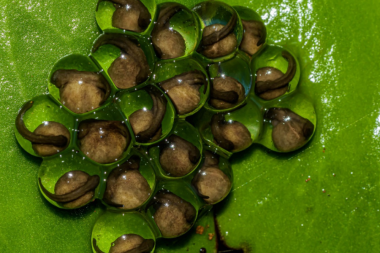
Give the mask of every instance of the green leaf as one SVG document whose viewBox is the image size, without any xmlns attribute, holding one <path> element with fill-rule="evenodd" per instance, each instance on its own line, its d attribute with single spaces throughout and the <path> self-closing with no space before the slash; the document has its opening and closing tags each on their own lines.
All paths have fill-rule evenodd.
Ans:
<svg viewBox="0 0 380 253">
<path fill-rule="evenodd" d="M 234 175 L 234 187 L 229 197 L 218 206 L 217 219 L 227 244 L 234 247 L 244 246 L 257 253 L 272 252 L 378 252 L 380 245 L 379 225 L 380 221 L 379 184 L 380 146 L 380 94 L 379 90 L 380 70 L 378 43 L 380 37 L 378 21 L 380 2 L 372 0 L 364 2 L 351 0 L 340 1 L 307 0 L 299 1 L 230 0 L 225 2 L 235 5 L 247 6 L 256 10 L 267 25 L 268 35 L 268 44 L 277 45 L 294 52 L 301 66 L 301 80 L 298 89 L 309 97 L 315 106 L 318 119 L 316 133 L 310 143 L 301 150 L 290 154 L 278 154 L 255 144 L 244 152 L 233 155 L 231 159 Z M 0 252 L 91 252 L 91 229 L 104 210 L 98 201 L 76 211 L 61 210 L 48 203 L 38 191 L 37 175 L 41 160 L 28 155 L 17 143 L 14 133 L 14 122 L 18 110 L 24 102 L 47 91 L 47 79 L 54 64 L 65 55 L 74 54 L 88 55 L 94 40 L 100 33 L 95 21 L 96 1 L 10 1 L 0 0 L 2 7 L 0 11 L 0 120 L 2 137 L 0 175 Z M 212 246 L 191 231 L 177 247 L 158 244 L 158 252 L 185 252 L 188 244 L 191 253 L 199 250 L 198 246 L 206 245 L 208 252 L 212 252 Z M 183 1 L 189 7 L 201 1 Z"/>
</svg>

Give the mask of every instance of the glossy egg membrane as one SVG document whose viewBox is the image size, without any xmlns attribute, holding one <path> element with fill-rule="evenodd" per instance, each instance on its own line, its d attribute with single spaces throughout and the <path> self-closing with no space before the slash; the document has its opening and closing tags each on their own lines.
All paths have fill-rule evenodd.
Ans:
<svg viewBox="0 0 380 253">
<path fill-rule="evenodd" d="M 172 101 L 179 118 L 185 118 L 194 114 L 202 108 L 209 96 L 210 86 L 208 74 L 198 61 L 192 58 L 189 58 L 181 60 L 177 60 L 159 61 L 156 65 L 152 81 L 166 93 Z"/>
<path fill-rule="evenodd" d="M 195 6 L 193 10 L 198 16 L 201 22 L 202 32 L 201 41 L 197 50 L 197 56 L 201 58 L 202 61 L 209 62 L 220 62 L 233 57 L 234 54 L 238 49 L 242 39 L 243 30 L 240 18 L 235 10 L 225 3 L 217 1 L 205 1 Z"/>
<path fill-rule="evenodd" d="M 156 2 L 153 0 L 117 0 L 113 1 L 99 1 L 96 8 L 96 20 L 98 25 L 104 32 L 109 33 L 143 34 L 148 34 L 152 28 L 154 19 L 156 15 Z"/>
<path fill-rule="evenodd" d="M 48 78 L 49 94 L 36 97 L 23 105 L 16 119 L 15 134 L 20 146 L 32 155 L 44 158 L 38 174 L 38 184 L 42 194 L 52 205 L 64 209 L 76 209 L 99 199 L 108 209 L 93 227 L 91 243 L 94 252 L 153 252 L 158 239 L 178 237 L 186 233 L 195 224 L 200 210 L 223 201 L 233 188 L 233 173 L 228 160 L 233 154 L 258 144 L 276 152 L 292 152 L 305 146 L 313 138 L 317 119 L 313 105 L 305 95 L 297 91 L 301 71 L 296 55 L 285 48 L 266 45 L 266 29 L 259 15 L 252 10 L 239 6 L 231 7 L 224 3 L 216 1 L 203 2 L 191 8 L 173 3 L 162 3 L 158 7 L 154 1 L 138 0 L 99 1 L 96 11 L 96 21 L 104 32 L 94 43 L 90 56 L 73 54 L 63 58 L 55 64 Z M 164 40 L 175 34 L 181 36 L 186 46 L 183 54 L 170 59 L 159 52 L 160 43 L 153 43 L 154 36 L 164 31 Z M 219 43 L 229 36 L 237 43 L 227 51 L 211 43 Z M 131 20 L 131 27 L 116 28 L 126 20 Z M 205 56 L 204 50 L 209 50 L 211 57 Z M 214 57 L 218 50 L 222 50 L 222 55 Z M 205 28 L 211 25 L 208 32 L 204 37 Z M 69 105 L 69 99 L 75 106 Z"/>
<path fill-rule="evenodd" d="M 103 69 L 104 73 L 112 82 L 114 90 L 135 89 L 146 85 L 154 68 L 155 58 L 152 46 L 147 38 L 135 35 L 111 34 L 103 34 L 97 38 L 92 49 L 91 58 Z"/>
<path fill-rule="evenodd" d="M 199 23 L 195 14 L 186 7 L 178 3 L 170 2 L 172 3 L 163 3 L 158 5 L 158 16 L 151 34 L 152 41 L 157 57 L 164 60 L 167 59 L 177 59 L 185 57 L 192 54 L 198 45 L 200 29 L 199 27 Z"/>
<path fill-rule="evenodd" d="M 251 90 L 252 83 L 254 82 L 254 78 L 252 77 L 249 58 L 245 55 L 239 52 L 235 57 L 224 62 L 211 64 L 208 69 L 210 75 L 211 83 L 210 88 L 211 86 L 210 96 L 208 102 L 205 106 L 206 109 L 217 112 L 227 112 L 239 107 L 246 101 Z"/>
</svg>

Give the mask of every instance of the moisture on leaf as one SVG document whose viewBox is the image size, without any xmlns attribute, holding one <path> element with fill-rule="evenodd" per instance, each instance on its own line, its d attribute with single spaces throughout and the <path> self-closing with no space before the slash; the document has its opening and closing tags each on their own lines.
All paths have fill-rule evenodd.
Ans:
<svg viewBox="0 0 380 253">
<path fill-rule="evenodd" d="M 58 153 L 64 150 L 68 146 L 70 139 L 70 133 L 67 128 L 63 125 L 59 123 L 50 121 L 46 121 L 40 125 L 32 132 L 26 127 L 23 119 L 24 115 L 33 105 L 33 101 L 28 101 L 23 107 L 20 111 L 16 119 L 16 127 L 21 136 L 28 140 L 32 143 L 32 147 L 36 154 L 40 156 L 50 156 Z"/>
<path fill-rule="evenodd" d="M 93 52 L 97 51 L 100 46 L 107 44 L 113 45 L 117 47 L 121 50 L 121 54 L 111 65 L 108 70 L 108 73 L 116 87 L 123 89 L 127 89 L 133 87 L 146 81 L 150 74 L 150 70 L 146 56 L 143 50 L 139 46 L 138 44 L 127 37 L 123 35 L 119 34 L 105 34 L 98 40 L 96 42 L 93 48 Z"/>
<path fill-rule="evenodd" d="M 207 85 L 206 77 L 201 71 L 197 70 L 193 70 L 173 77 L 159 84 L 164 90 L 168 95 L 172 101 L 179 115 L 183 115 L 191 112 L 197 108 L 200 102 L 201 96 L 199 90 L 202 85 Z M 204 89 L 206 92 L 206 87 Z"/>
<path fill-rule="evenodd" d="M 163 236 L 166 237 L 173 237 L 181 235 L 188 231 L 191 227 L 194 221 L 196 215 L 196 211 L 194 207 L 188 202 L 184 200 L 176 195 L 172 193 L 161 191 L 155 196 L 153 201 L 155 210 L 154 219 Z"/>
<path fill-rule="evenodd" d="M 270 121 L 273 127 L 272 132 L 272 139 L 275 146 L 279 151 L 284 152 L 289 152 L 297 149 L 301 147 L 306 143 L 313 133 L 314 129 L 314 125 L 307 119 L 300 116 L 292 111 L 288 109 L 282 108 L 271 108 L 265 113 L 264 118 Z"/>
<path fill-rule="evenodd" d="M 237 40 L 236 36 L 233 32 L 238 19 L 237 15 L 234 11 L 233 14 L 227 25 L 217 24 L 213 24 L 205 27 L 203 31 L 203 35 L 201 43 L 200 53 L 207 57 L 212 59 L 225 56 L 231 53 L 236 49 L 237 45 Z"/>
<path fill-rule="evenodd" d="M 235 106 L 243 101 L 245 97 L 245 90 L 242 84 L 235 79 L 227 76 L 228 77 L 217 77 L 213 79 L 211 93 L 209 102 L 214 108 L 219 109 L 227 109 Z"/>
<path fill-rule="evenodd" d="M 219 167 L 219 161 L 218 156 L 206 150 L 205 155 L 205 160 L 201 168 L 194 178 L 192 183 L 200 195 L 207 203 L 212 204 L 218 202 L 226 196 L 229 191 L 231 187 L 231 182 L 229 178 Z"/>
<path fill-rule="evenodd" d="M 112 170 L 107 180 L 107 184 L 103 199 L 106 203 L 112 206 L 118 207 L 122 209 L 133 209 L 138 207 L 142 205 L 149 197 L 151 193 L 150 187 L 146 179 L 140 174 L 139 169 L 140 158 L 136 156 L 132 156 L 128 161 Z"/>
<path fill-rule="evenodd" d="M 185 55 L 186 46 L 185 41 L 181 34 L 174 29 L 170 28 L 170 19 L 177 13 L 187 8 L 182 5 L 175 3 L 168 4 L 162 9 L 160 11 L 157 22 L 152 33 L 152 41 L 156 52 L 161 59 L 168 59 L 177 58 Z"/>
<path fill-rule="evenodd" d="M 278 97 L 286 93 L 289 89 L 289 82 L 294 78 L 296 71 L 296 61 L 292 55 L 288 51 L 282 51 L 282 56 L 288 61 L 288 65 L 287 72 L 284 74 L 279 70 L 275 68 L 269 67 L 260 68 L 256 73 L 257 77 L 255 87 L 255 93 L 261 98 L 266 100 L 270 100 Z"/>
<path fill-rule="evenodd" d="M 262 21 L 244 20 L 242 20 L 243 27 L 244 31 L 243 39 L 240 46 L 240 49 L 245 52 L 251 56 L 258 52 L 265 42 L 266 38 L 266 28 Z"/>
<path fill-rule="evenodd" d="M 85 172 L 77 170 L 66 173 L 60 177 L 55 186 L 54 190 L 55 194 L 49 192 L 42 184 L 41 179 L 39 179 L 39 183 L 42 190 L 45 195 L 52 200 L 60 203 L 63 207 L 70 208 L 77 208 L 82 206 L 88 203 L 93 199 L 94 195 L 94 191 L 99 184 L 99 176 L 95 175 L 91 176 Z"/>
<path fill-rule="evenodd" d="M 160 162 L 161 166 L 166 172 L 172 176 L 180 177 L 186 175 L 194 169 L 200 158 L 200 151 L 190 142 L 176 135 L 171 135 L 163 144 L 160 149 Z"/>
<path fill-rule="evenodd" d="M 166 100 L 163 94 L 156 90 L 153 89 L 148 91 L 153 101 L 153 105 L 151 109 L 144 108 L 134 112 L 130 115 L 129 120 L 131 125 L 137 141 L 141 143 L 150 142 L 157 140 L 161 137 L 162 131 L 162 121 L 165 115 L 166 111 Z"/>
<path fill-rule="evenodd" d="M 216 114 L 212 117 L 211 124 L 211 130 L 214 137 L 216 143 L 221 147 L 228 151 L 236 151 L 241 150 L 248 147 L 252 142 L 250 133 L 246 127 L 241 123 L 237 121 L 226 122 L 222 114 Z"/>
<path fill-rule="evenodd" d="M 79 128 L 78 138 L 79 142 L 79 146 L 82 152 L 87 156 L 94 161 L 102 164 L 115 162 L 120 159 L 130 142 L 130 136 L 126 126 L 122 122 L 118 121 L 89 120 L 87 120 L 80 123 Z"/>
<path fill-rule="evenodd" d="M 110 94 L 110 87 L 106 79 L 101 74 L 93 72 L 73 70 L 75 69 L 67 70 L 62 69 L 55 71 L 51 78 L 51 83 L 55 85 L 60 91 L 60 102 L 70 110 L 75 113 L 82 114 L 93 110 L 101 106 L 106 101 Z"/>
</svg>

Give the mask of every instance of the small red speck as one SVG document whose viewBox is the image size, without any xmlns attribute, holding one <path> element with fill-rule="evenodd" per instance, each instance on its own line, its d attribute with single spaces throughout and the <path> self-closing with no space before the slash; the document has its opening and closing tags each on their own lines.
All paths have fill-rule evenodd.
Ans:
<svg viewBox="0 0 380 253">
<path fill-rule="evenodd" d="M 333 174 L 334 178 L 336 175 L 334 172 Z"/>
<path fill-rule="evenodd" d="M 312 179 L 308 178 L 304 181 L 307 182 L 308 182 Z"/>
<path fill-rule="evenodd" d="M 323 148 L 323 153 L 325 153 L 325 150 L 327 149 Z"/>
<path fill-rule="evenodd" d="M 321 191 L 324 193 L 326 193 L 326 190 Z"/>
</svg>

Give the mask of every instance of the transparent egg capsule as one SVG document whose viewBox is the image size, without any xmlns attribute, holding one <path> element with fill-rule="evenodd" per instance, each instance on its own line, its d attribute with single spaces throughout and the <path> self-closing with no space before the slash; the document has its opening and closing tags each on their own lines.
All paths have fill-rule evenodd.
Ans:
<svg viewBox="0 0 380 253">
<path fill-rule="evenodd" d="M 234 153 L 239 152 L 247 148 L 259 137 L 262 126 L 262 118 L 261 111 L 253 101 L 249 99 L 246 104 L 235 110 L 230 112 L 220 113 L 211 112 L 206 110 L 202 110 L 201 113 L 191 120 L 198 128 L 204 141 L 209 145 L 216 148 L 217 152 L 223 153 L 228 157 Z"/>
<path fill-rule="evenodd" d="M 246 7 L 240 6 L 234 6 L 234 8 L 240 16 L 243 27 L 244 32 L 243 33 L 243 38 L 239 48 L 249 56 L 251 57 L 255 57 L 255 55 L 260 53 L 266 45 L 267 31 L 264 23 L 260 16 L 253 10 Z"/>
<path fill-rule="evenodd" d="M 133 143 L 132 135 L 124 117 L 112 103 L 104 110 L 98 111 L 91 115 L 89 115 L 79 119 L 78 124 L 76 140 L 76 143 L 82 155 L 87 158 L 96 163 L 103 164 L 110 164 L 117 163 L 128 155 Z"/>
<path fill-rule="evenodd" d="M 180 181 L 165 181 L 157 188 L 159 189 L 154 196 L 147 208 L 147 214 L 150 220 L 156 224 L 162 238 L 174 238 L 184 234 L 192 228 L 197 218 L 200 205 L 198 198 L 188 184 Z"/>
<path fill-rule="evenodd" d="M 170 101 L 163 92 L 153 85 L 149 85 L 140 90 L 128 92 L 124 92 L 120 94 L 117 103 L 118 106 L 128 119 L 128 121 L 131 126 L 137 145 L 152 145 L 160 141 L 168 135 L 172 129 L 175 116 L 175 111 L 173 106 Z"/>
<path fill-rule="evenodd" d="M 194 59 L 188 58 L 188 59 L 159 62 L 156 65 L 155 72 L 152 81 L 168 95 L 174 105 L 179 118 L 184 118 L 194 114 L 205 104 L 208 97 L 210 88 L 209 84 L 208 75 L 204 68 Z"/>
<path fill-rule="evenodd" d="M 110 166 L 104 169 L 104 179 L 106 183 L 102 200 L 105 204 L 113 209 L 124 210 L 131 210 L 139 208 L 149 201 L 150 198 L 155 189 L 156 181 L 156 177 L 152 165 L 147 157 L 142 153 L 134 149 L 132 149 L 128 158 L 121 161 L 116 165 Z"/>
<path fill-rule="evenodd" d="M 192 173 L 197 168 L 201 161 L 202 143 L 199 132 L 191 125 L 185 121 L 181 120 L 176 120 L 172 132 L 161 142 L 156 146 L 149 147 L 149 154 L 158 169 L 158 173 L 161 178 L 170 179 L 176 179 L 184 177 Z"/>
<path fill-rule="evenodd" d="M 300 93 L 294 93 L 280 102 L 274 102 L 266 105 L 263 111 L 264 124 L 263 131 L 261 138 L 256 141 L 274 151 L 284 153 L 294 151 L 306 145 L 314 135 L 316 128 L 316 113 L 313 105 L 307 97 Z"/>
<path fill-rule="evenodd" d="M 238 49 L 242 39 L 243 30 L 240 18 L 234 9 L 230 6 L 222 2 L 216 1 L 206 1 L 196 5 L 193 10 L 199 17 L 201 22 L 202 34 L 201 40 L 197 50 L 201 59 L 206 62 L 219 62 L 233 57 L 234 54 Z"/>
<path fill-rule="evenodd" d="M 172 2 L 170 3 L 165 3 L 158 5 L 158 17 L 151 35 L 153 45 L 157 56 L 161 59 L 172 59 L 187 56 L 191 54 L 196 49 L 199 35 L 199 23 L 194 13 L 182 4 Z"/>
<path fill-rule="evenodd" d="M 227 159 L 213 152 L 206 150 L 203 154 L 203 162 L 199 169 L 195 175 L 192 181 L 192 185 L 196 190 L 199 196 L 208 204 L 216 204 L 220 202 L 228 195 L 232 188 L 233 176 L 232 170 Z"/>
<path fill-rule="evenodd" d="M 47 159 L 43 161 L 38 173 L 39 187 L 44 197 L 52 204 L 60 208 L 67 209 L 75 209 L 83 206 L 94 200 L 98 195 L 100 183 L 100 167 L 91 163 L 87 160 L 83 160 L 81 156 L 73 150 L 67 150 L 55 159 Z"/>
<path fill-rule="evenodd" d="M 223 112 L 230 111 L 239 107 L 246 101 L 251 90 L 252 78 L 249 61 L 248 57 L 239 52 L 234 58 L 221 63 L 212 64 L 208 69 L 209 73 L 210 73 L 211 85 L 210 97 L 205 107 L 207 109 L 217 112 Z"/>
<path fill-rule="evenodd" d="M 35 156 L 44 157 L 49 157 L 56 156 L 69 147 L 73 136 L 73 129 L 75 128 L 75 124 L 71 114 L 65 110 L 46 95 L 42 95 L 34 98 L 33 100 L 26 102 L 20 110 L 16 119 L 15 130 L 15 134 L 18 141 L 22 148 L 30 154 Z"/>
<path fill-rule="evenodd" d="M 101 107 L 104 108 L 110 101 L 112 90 L 107 77 L 100 73 L 100 69 L 95 65 L 89 57 L 75 54 L 64 57 L 55 64 L 49 76 L 49 84 L 48 82 L 49 93 L 67 109 L 76 114 L 87 114 Z"/>
<path fill-rule="evenodd" d="M 255 73 L 256 79 L 252 93 L 252 95 L 257 97 L 260 102 L 265 104 L 267 100 L 280 99 L 287 95 L 293 93 L 296 89 L 300 79 L 300 73 L 301 73 L 298 61 L 294 54 L 287 50 L 276 46 L 268 46 L 256 57 L 252 61 L 252 72 Z"/>
<path fill-rule="evenodd" d="M 92 248 L 94 253 L 113 253 L 136 252 L 148 252 L 146 253 L 154 252 L 155 246 L 155 239 L 158 232 L 155 231 L 154 225 L 152 226 L 143 214 L 134 211 L 128 212 L 114 212 L 108 211 L 98 219 L 92 230 Z"/>
<path fill-rule="evenodd" d="M 153 24 L 152 20 L 154 19 L 156 11 L 156 4 L 154 0 L 108 0 L 110 1 L 103 0 L 99 0 L 96 9 L 96 21 L 102 31 L 109 33 L 127 33 L 132 34 L 134 33 L 147 34 L 151 31 Z"/>
<path fill-rule="evenodd" d="M 134 35 L 112 34 L 103 34 L 95 40 L 92 50 L 91 56 L 97 64 L 101 67 L 112 82 L 114 90 L 134 89 L 144 85 L 150 77 L 154 66 L 155 58 L 152 46 L 150 42 L 147 38 Z"/>
</svg>

